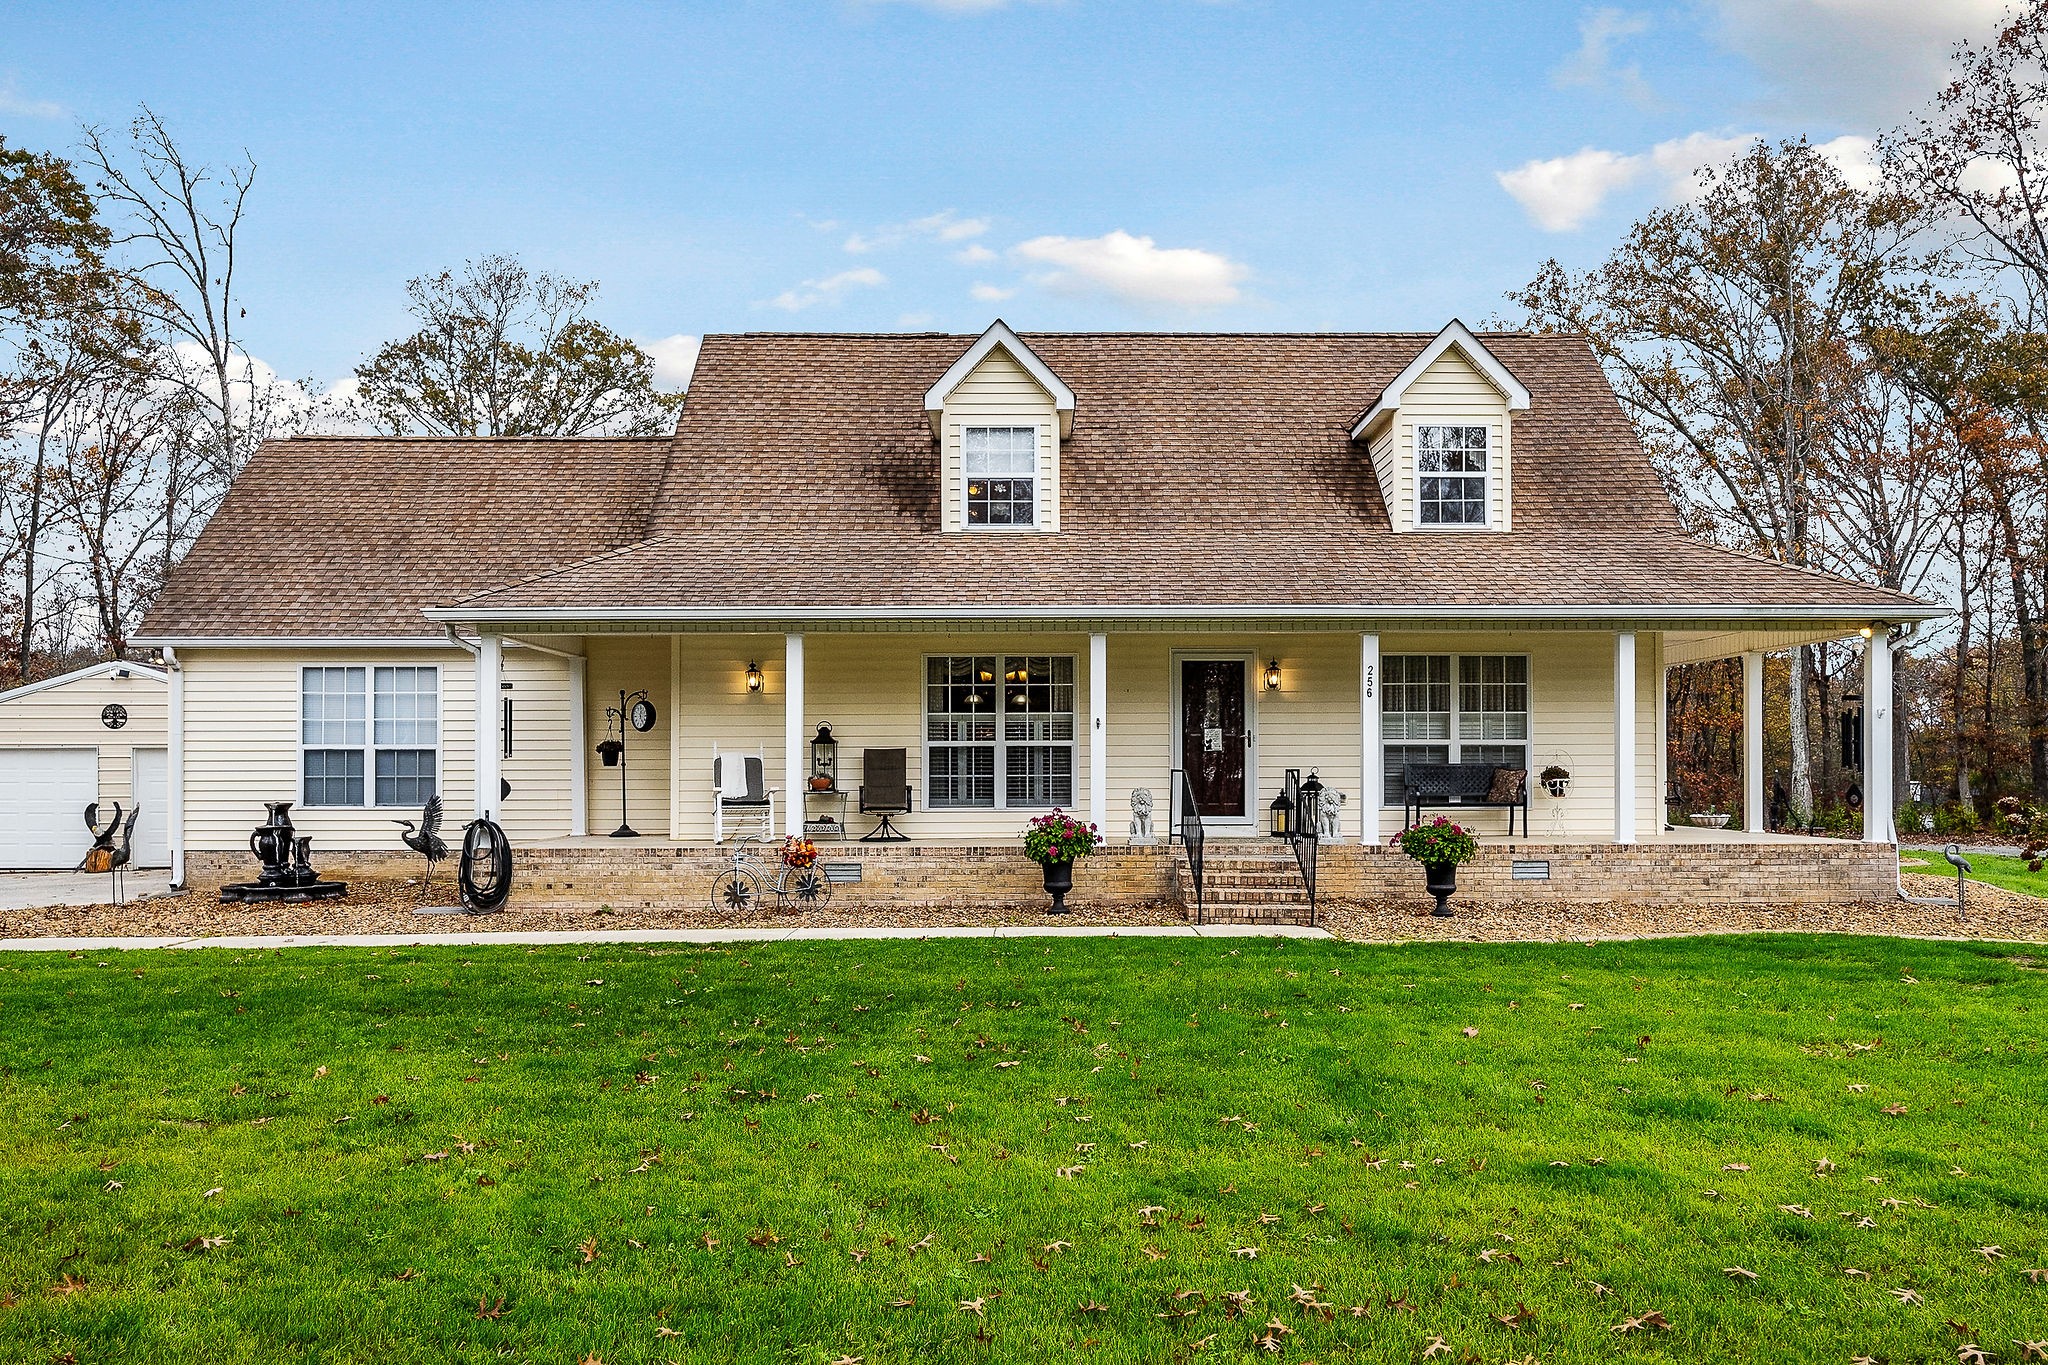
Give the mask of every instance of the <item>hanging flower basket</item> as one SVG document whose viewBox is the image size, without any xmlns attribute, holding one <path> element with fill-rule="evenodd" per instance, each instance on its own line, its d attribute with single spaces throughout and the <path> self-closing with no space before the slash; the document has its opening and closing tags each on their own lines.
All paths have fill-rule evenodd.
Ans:
<svg viewBox="0 0 2048 1365">
<path fill-rule="evenodd" d="M 1561 800 L 1568 794 L 1572 775 L 1568 769 L 1555 765 L 1544 768 L 1539 776 L 1544 788 L 1552 798 Z"/>
</svg>

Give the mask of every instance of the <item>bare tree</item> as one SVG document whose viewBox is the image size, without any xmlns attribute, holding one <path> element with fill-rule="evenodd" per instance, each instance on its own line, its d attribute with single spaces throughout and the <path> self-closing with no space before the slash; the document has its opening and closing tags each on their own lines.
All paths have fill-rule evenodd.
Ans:
<svg viewBox="0 0 2048 1365">
<path fill-rule="evenodd" d="M 355 369 L 364 418 L 395 435 L 414 432 L 459 436 L 655 435 L 667 431 L 682 397 L 654 391 L 652 359 L 636 344 L 585 315 L 598 285 L 529 271 L 514 257 L 494 255 L 467 263 L 460 275 L 446 270 L 410 281 L 406 289 L 420 330 L 385 346 Z"/>
</svg>

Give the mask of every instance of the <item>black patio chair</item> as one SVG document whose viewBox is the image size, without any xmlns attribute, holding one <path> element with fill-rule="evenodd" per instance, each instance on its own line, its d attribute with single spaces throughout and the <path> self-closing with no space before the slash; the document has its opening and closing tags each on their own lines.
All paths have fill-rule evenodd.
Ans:
<svg viewBox="0 0 2048 1365">
<path fill-rule="evenodd" d="M 880 817 L 876 828 L 862 838 L 863 842 L 909 841 L 893 823 L 892 817 L 909 813 L 912 808 L 911 791 L 907 778 L 907 752 L 905 748 L 882 749 L 863 749 L 862 766 L 862 781 L 858 791 L 860 813 Z"/>
</svg>

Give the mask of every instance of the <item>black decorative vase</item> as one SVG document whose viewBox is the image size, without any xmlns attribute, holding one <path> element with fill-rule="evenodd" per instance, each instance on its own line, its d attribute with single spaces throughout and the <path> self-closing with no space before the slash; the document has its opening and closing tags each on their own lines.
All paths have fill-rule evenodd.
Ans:
<svg viewBox="0 0 2048 1365">
<path fill-rule="evenodd" d="M 1073 884 L 1073 861 L 1069 859 L 1042 864 L 1045 890 L 1052 896 L 1053 903 L 1049 913 L 1056 914 L 1069 913 L 1064 901 Z"/>
<path fill-rule="evenodd" d="M 292 865 L 294 852 L 295 830 L 290 817 L 292 802 L 288 801 L 265 802 L 269 815 L 265 822 L 254 829 L 248 841 L 249 850 L 263 864 L 257 882 L 264 886 L 291 885 L 294 881 Z"/>
<path fill-rule="evenodd" d="M 1426 879 L 1426 889 L 1435 899 L 1436 904 L 1432 916 L 1449 917 L 1453 914 L 1448 905 L 1448 899 L 1456 890 L 1456 880 L 1457 864 L 1448 862 L 1425 864 Z"/>
</svg>

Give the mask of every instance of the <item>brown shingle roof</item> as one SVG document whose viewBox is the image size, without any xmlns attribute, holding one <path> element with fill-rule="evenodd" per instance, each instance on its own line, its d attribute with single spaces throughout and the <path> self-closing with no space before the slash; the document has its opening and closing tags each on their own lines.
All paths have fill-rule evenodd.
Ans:
<svg viewBox="0 0 2048 1365">
<path fill-rule="evenodd" d="M 1686 536 L 1589 349 L 1571 337 L 1498 335 L 1485 343 L 1532 392 L 1532 407 L 1515 418 L 1512 533 L 1393 533 L 1369 459 L 1347 428 L 1430 339 L 1427 334 L 1052 334 L 1022 338 L 1078 395 L 1073 436 L 1062 445 L 1062 530 L 1056 534 L 941 534 L 938 455 L 918 398 L 974 338 L 954 336 L 755 335 L 706 338 L 647 543 L 466 600 L 465 609 L 712 606 L 764 609 L 1001 605 L 1009 607 L 1588 605 L 1904 607 L 1911 599 L 1707 546 Z"/>
<path fill-rule="evenodd" d="M 707 336 L 673 442 L 292 440 L 264 448 L 144 623 L 147 636 L 424 635 L 426 605 L 490 611 L 714 607 L 769 612 L 861 607 L 1353 607 L 1790 607 L 1876 613 L 1912 610 L 1912 598 L 1712 548 L 1685 536 L 1592 355 L 1573 338 L 1490 334 L 1484 341 L 1532 393 L 1532 408 L 1515 417 L 1512 533 L 1393 533 L 1366 453 L 1346 429 L 1430 338 L 1424 334 L 1050 334 L 1023 338 L 1078 395 L 1073 436 L 1062 445 L 1062 530 L 1056 534 L 941 534 L 938 454 L 920 397 L 974 339 L 958 335 L 770 335 Z"/>
<path fill-rule="evenodd" d="M 265 443 L 182 562 L 175 567 L 140 631 L 142 638 L 239 637 L 428 637 L 442 634 L 421 609 L 642 538 L 671 443 L 665 438 L 613 440 L 302 438 Z"/>
</svg>

